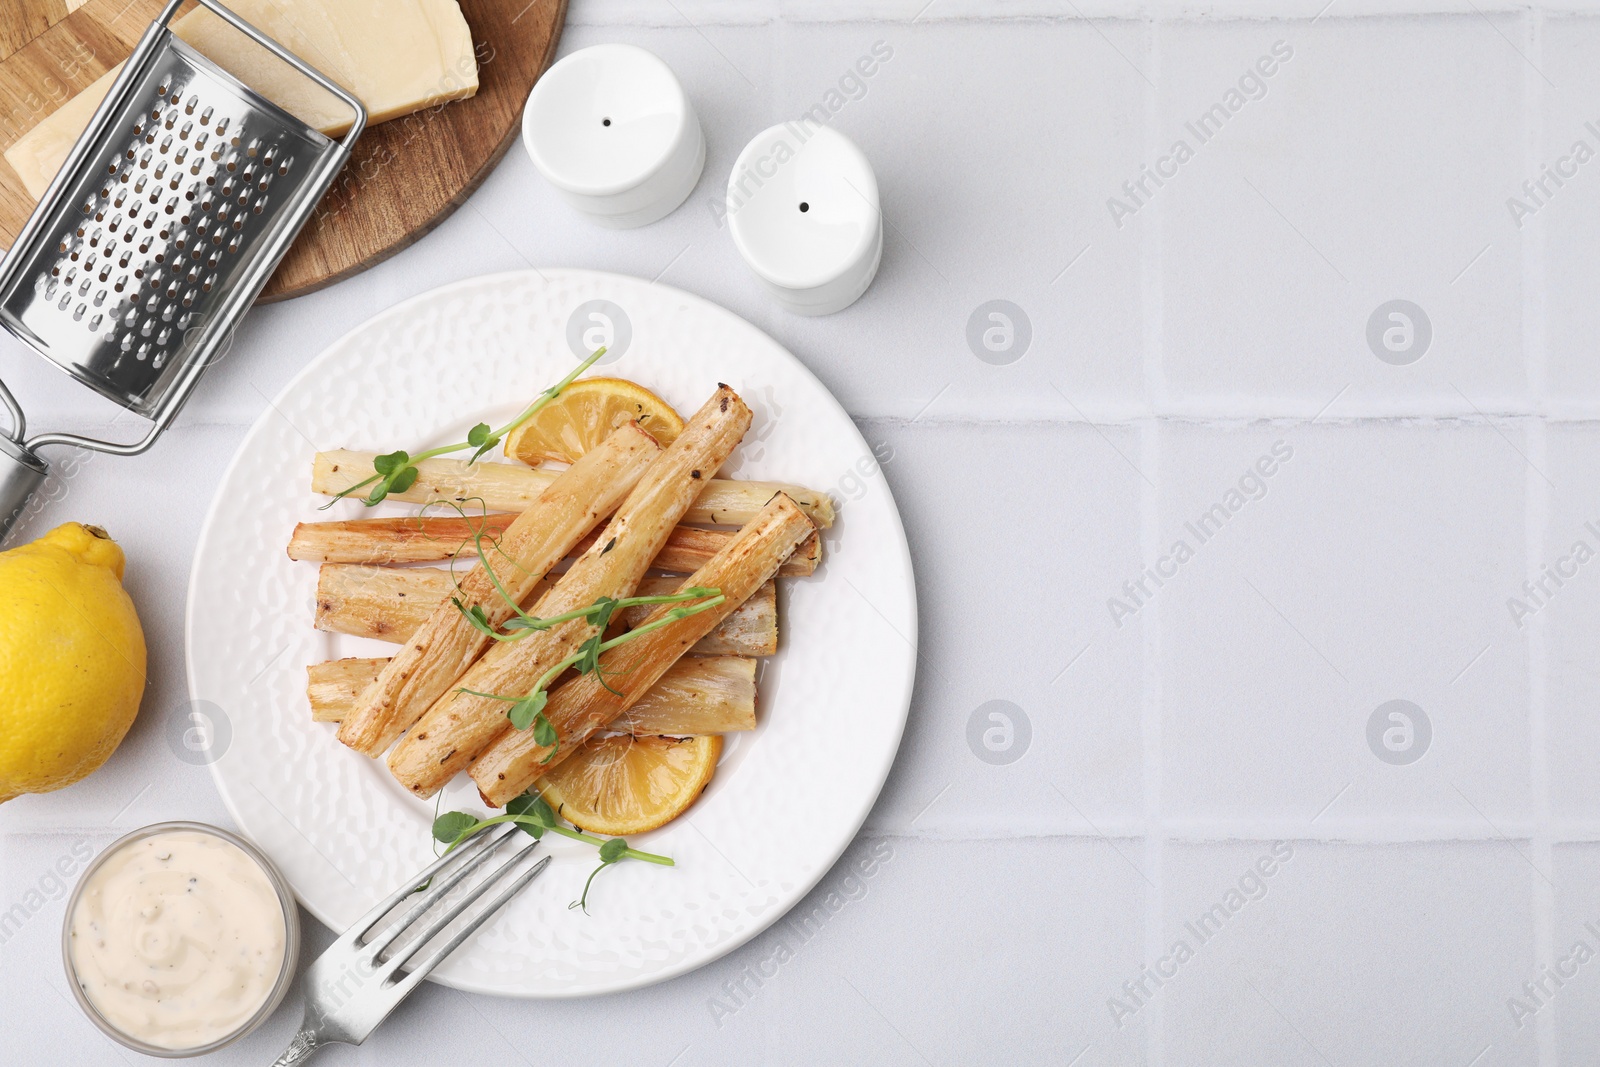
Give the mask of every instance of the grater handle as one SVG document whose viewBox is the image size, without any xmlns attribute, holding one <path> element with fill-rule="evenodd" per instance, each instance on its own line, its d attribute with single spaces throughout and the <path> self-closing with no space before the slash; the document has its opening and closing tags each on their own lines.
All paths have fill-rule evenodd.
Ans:
<svg viewBox="0 0 1600 1067">
<path fill-rule="evenodd" d="M 16 445 L 8 438 L 0 437 L 0 541 L 4 540 L 17 520 L 24 514 L 33 495 L 45 481 L 47 469 L 43 461 L 23 447 Z"/>
<path fill-rule="evenodd" d="M 21 444 L 26 438 L 26 417 L 25 413 L 4 381 L 0 379 L 0 404 L 3 404 L 9 415 L 11 422 L 10 428 L 4 436 L 8 437 L 13 443 Z"/>
</svg>

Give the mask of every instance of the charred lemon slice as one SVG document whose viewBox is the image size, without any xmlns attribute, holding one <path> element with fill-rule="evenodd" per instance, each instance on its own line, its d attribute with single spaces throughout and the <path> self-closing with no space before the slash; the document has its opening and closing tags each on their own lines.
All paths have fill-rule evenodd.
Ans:
<svg viewBox="0 0 1600 1067">
<path fill-rule="evenodd" d="M 571 463 L 604 439 L 619 424 L 630 419 L 639 419 L 642 425 L 664 448 L 683 431 L 684 422 L 675 410 L 657 395 L 634 382 L 615 378 L 590 378 L 574 382 L 531 418 L 506 436 L 504 446 L 506 456 L 534 466 L 548 459 Z"/>
<path fill-rule="evenodd" d="M 536 788 L 558 814 L 583 831 L 614 836 L 626 836 L 654 829 L 672 820 L 689 807 L 709 783 L 723 748 L 720 734 L 686 738 L 621 736 L 594 738 L 539 780 Z"/>
</svg>

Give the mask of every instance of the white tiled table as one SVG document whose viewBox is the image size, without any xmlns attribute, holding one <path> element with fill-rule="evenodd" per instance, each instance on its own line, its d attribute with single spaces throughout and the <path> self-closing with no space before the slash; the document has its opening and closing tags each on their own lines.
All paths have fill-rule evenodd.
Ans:
<svg viewBox="0 0 1600 1067">
<path fill-rule="evenodd" d="M 363 1048 L 328 1051 L 326 1063 L 922 1063 L 1435 1065 L 1600 1064 L 1600 561 L 1590 561 L 1519 628 L 1507 601 L 1600 521 L 1599 158 L 1586 162 L 1518 226 L 1506 202 L 1581 139 L 1600 152 L 1600 16 L 1468 0 L 1416 0 L 1404 16 L 1366 0 L 1163 0 L 1127 10 L 1106 0 L 797 2 L 574 0 L 563 49 L 625 39 L 660 53 L 685 81 L 710 141 L 705 177 L 686 207 L 645 231 L 600 231 L 563 208 L 517 148 L 459 213 L 398 258 L 325 292 L 257 310 L 174 430 L 145 458 L 83 464 L 24 534 L 73 518 L 105 524 L 130 551 L 130 582 L 151 638 L 151 685 L 139 723 L 111 764 L 78 788 L 0 807 L 0 1060 L 8 1065 L 129 1063 L 71 1005 L 57 961 L 63 895 L 85 852 L 138 825 L 178 816 L 228 822 L 205 770 L 175 760 L 166 737 L 184 701 L 180 614 L 196 531 L 222 467 L 265 402 L 324 344 L 395 301 L 452 279 L 530 264 L 599 267 L 658 279 L 713 299 L 765 328 L 823 377 L 883 453 L 917 561 L 923 655 L 909 729 L 895 770 L 852 856 L 886 854 L 871 880 L 830 873 L 806 906 L 844 901 L 820 930 L 786 923 L 702 971 L 636 994 L 589 1002 L 523 1004 L 427 987 Z M 833 117 L 875 164 L 888 220 L 882 273 L 859 305 L 820 321 L 781 314 L 744 269 L 709 207 L 739 148 L 760 128 L 811 108 L 877 40 L 894 54 Z M 113 413 L 7 342 L 0 367 L 41 424 L 106 428 Z M 1394 366 L 1368 349 L 1367 318 L 1393 298 L 1421 306 L 1433 337 L 1420 361 Z M 996 298 L 1024 309 L 1033 338 L 1020 360 L 992 366 L 968 348 L 968 316 Z M 1383 761 L 1368 743 L 1368 718 L 1389 700 L 1412 701 L 1432 728 L 1425 755 L 1411 763 Z M 1009 701 L 1017 739 L 1001 764 L 977 758 L 968 723 L 988 701 Z M 1203 144 L 1188 129 L 1279 43 L 1290 52 Z M 1182 137 L 1193 154 L 1120 221 L 1106 203 Z M 298 1022 L 297 1000 L 217 1063 L 268 1063 Z M 1193 553 L 1147 594 L 1123 590 L 1182 540 Z M 1546 975 L 1582 941 L 1595 956 L 1557 982 Z M 1220 503 L 1228 517 L 1202 541 L 1186 526 Z M 331 936 L 312 922 L 307 957 Z M 772 974 L 780 938 L 794 951 Z"/>
</svg>

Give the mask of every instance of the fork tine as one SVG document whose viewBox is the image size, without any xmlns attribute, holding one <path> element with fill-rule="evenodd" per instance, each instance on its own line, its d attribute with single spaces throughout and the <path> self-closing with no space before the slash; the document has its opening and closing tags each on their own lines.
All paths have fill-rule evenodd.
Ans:
<svg viewBox="0 0 1600 1067">
<path fill-rule="evenodd" d="M 381 971 L 386 974 L 393 974 L 425 946 L 427 942 L 460 916 L 504 875 L 539 844 L 536 838 L 529 845 L 514 850 L 510 857 L 475 885 L 459 900 L 431 918 L 419 921 L 421 928 L 414 941 L 382 964 Z"/>
<path fill-rule="evenodd" d="M 471 936 L 511 898 L 535 878 L 539 876 L 551 862 L 552 857 L 546 856 L 506 886 L 481 912 L 454 934 L 442 945 L 426 957 L 393 987 L 402 999 L 440 963 Z M 515 859 L 488 878 L 478 892 L 494 881 L 515 863 Z M 407 956 L 413 955 L 425 944 L 426 937 L 412 947 Z M 529 850 L 525 849 L 517 855 L 518 859 Z"/>
<path fill-rule="evenodd" d="M 448 874 L 433 879 L 428 890 L 417 897 L 415 902 L 396 923 L 362 947 L 361 951 L 375 961 L 386 948 L 418 922 L 425 912 L 439 902 L 456 886 L 472 873 L 485 864 L 511 835 L 503 833 L 477 851 Z"/>
<path fill-rule="evenodd" d="M 506 823 L 475 835 L 464 845 L 441 857 L 414 878 L 379 903 L 354 924 L 340 937 L 340 941 L 356 941 L 367 933 L 400 902 L 415 892 L 417 887 L 428 883 L 433 876 L 450 863 L 466 859 L 498 842 L 514 829 L 514 824 Z"/>
</svg>

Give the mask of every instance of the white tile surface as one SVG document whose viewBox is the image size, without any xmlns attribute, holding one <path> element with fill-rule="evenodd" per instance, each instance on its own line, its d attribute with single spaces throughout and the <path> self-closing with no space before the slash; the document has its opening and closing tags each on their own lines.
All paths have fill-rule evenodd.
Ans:
<svg viewBox="0 0 1600 1067">
<path fill-rule="evenodd" d="M 1173 426 L 1163 436 L 1161 529 L 1194 545 L 1195 556 L 1153 603 L 1161 618 L 1162 664 L 1163 813 L 1175 820 L 1272 816 L 1338 825 L 1407 822 L 1449 824 L 1479 837 L 1505 821 L 1530 817 L 1525 645 L 1507 624 L 1504 597 L 1522 579 L 1525 464 L 1517 450 L 1520 431 L 1469 425 L 1318 425 L 1222 428 Z M 1380 705 L 1396 698 L 1419 704 L 1432 724 L 1431 746 L 1417 763 L 1394 767 L 1379 760 L 1367 744 L 1367 720 Z M 1293 455 L 1279 464 L 1259 499 L 1250 499 L 1203 545 L 1190 527 L 1275 448 Z"/>
<path fill-rule="evenodd" d="M 88 860 L 115 835 L 96 833 L 31 834 L 8 831 L 0 840 L 0 879 L 6 911 L 0 917 L 0 1000 L 6 1005 L 3 1016 L 7 1035 L 2 1055 L 7 1063 L 50 1062 L 96 1064 L 117 1063 L 120 1049 L 107 1041 L 77 1007 L 60 964 L 61 934 L 66 898 Z M 23 1027 L 37 1028 L 24 1037 Z"/>
<path fill-rule="evenodd" d="M 1542 486 L 1545 505 L 1537 555 L 1529 560 L 1522 579 L 1506 592 L 1504 630 L 1519 626 L 1541 650 L 1544 664 L 1545 744 L 1551 812 L 1558 820 L 1593 827 L 1600 807 L 1600 729 L 1595 724 L 1594 695 L 1598 672 L 1593 654 L 1593 635 L 1600 622 L 1600 572 L 1577 562 L 1587 549 L 1600 550 L 1600 538 L 1589 527 L 1600 529 L 1600 509 L 1592 489 L 1600 475 L 1600 426 L 1583 424 L 1551 426 L 1546 444 L 1548 471 L 1555 487 Z M 1535 584 L 1531 590 L 1522 589 L 1523 580 Z"/>
<path fill-rule="evenodd" d="M 1473 404 L 1492 411 L 1526 397 L 1521 339 L 1520 255 L 1504 223 L 1504 191 L 1520 179 L 1522 100 L 1528 69 L 1513 47 L 1522 25 L 1514 18 L 1465 16 L 1286 23 L 1179 23 L 1160 27 L 1162 93 L 1157 119 L 1159 145 L 1186 138 L 1195 154 L 1123 231 L 1147 224 L 1147 211 L 1163 219 L 1162 367 L 1169 396 L 1177 403 L 1269 400 L 1310 415 L 1346 386 L 1342 410 L 1389 410 L 1422 401 L 1470 412 Z M 1421 305 L 1433 325 L 1433 343 L 1419 362 L 1399 368 L 1377 360 L 1364 341 L 1368 318 L 1378 306 L 1397 297 Z M 1240 88 L 1239 108 L 1203 144 L 1186 126 Z M 1254 65 L 1264 57 L 1278 62 L 1275 74 L 1262 79 Z"/>
<path fill-rule="evenodd" d="M 1166 1062 L 1205 1065 L 1274 1063 L 1284 1065 L 1425 1063 L 1536 1064 L 1539 1056 L 1532 1032 L 1507 1028 L 1504 1003 L 1534 967 L 1532 885 L 1539 877 L 1525 860 L 1527 842 L 1370 846 L 1287 843 L 1250 842 L 1227 845 L 1173 847 L 1167 855 L 1162 941 L 1187 940 L 1195 953 L 1164 990 Z"/>
<path fill-rule="evenodd" d="M 1143 815 L 1142 629 L 1135 625 L 1113 630 L 1099 605 L 1107 589 L 1138 569 L 1140 476 L 1123 458 L 1139 459 L 1137 434 L 1113 427 L 1104 437 L 1088 426 L 991 425 L 976 433 L 971 426 L 921 423 L 906 426 L 868 422 L 865 431 L 894 450 L 882 467 L 907 525 L 917 577 L 920 615 L 947 621 L 923 631 L 914 707 L 896 768 L 870 820 L 873 827 L 896 832 L 967 835 L 1002 826 L 1015 833 L 1114 831 L 1134 824 Z M 949 505 L 953 501 L 977 501 L 999 491 L 1017 510 Z M 1017 598 L 1014 571 L 1020 559 L 1029 560 L 1028 596 Z M 1040 473 L 1048 471 L 1051 491 L 1041 494 Z M 987 710 L 993 700 L 1015 706 Z"/>
<path fill-rule="evenodd" d="M 182 617 L 190 555 L 213 486 L 246 427 L 313 354 L 377 310 L 454 278 L 529 265 L 588 266 L 655 278 L 716 300 L 770 332 L 820 374 L 885 454 L 918 569 L 922 658 L 904 748 L 860 841 L 788 923 L 830 900 L 837 911 L 809 938 L 784 924 L 703 970 L 650 990 L 598 1001 L 528 1005 L 427 987 L 363 1048 L 325 1052 L 328 1064 L 472 1062 L 1254 1064 L 1589 1064 L 1600 1010 L 1600 963 L 1589 962 L 1518 1027 L 1510 1003 L 1585 937 L 1600 954 L 1600 727 L 1595 726 L 1600 563 L 1587 564 L 1518 625 L 1509 602 L 1583 538 L 1600 553 L 1600 383 L 1593 365 L 1600 182 L 1589 163 L 1518 229 L 1505 202 L 1600 120 L 1592 59 L 1600 28 L 1591 0 L 1538 2 L 1325 0 L 871 0 L 630 0 L 573 3 L 562 51 L 613 39 L 643 44 L 670 62 L 694 101 L 709 140 L 706 172 L 686 207 L 644 231 L 600 231 L 563 206 L 517 147 L 462 209 L 402 255 L 322 293 L 256 310 L 169 437 L 145 457 L 66 465 L 25 536 L 70 518 L 104 523 L 130 550 L 129 584 L 151 636 L 151 683 L 140 720 L 108 767 L 70 791 L 0 806 L 0 1065 L 129 1063 L 66 1000 L 57 941 L 71 851 L 161 818 L 227 819 L 204 768 L 178 759 L 184 703 Z M 780 314 L 745 268 L 708 207 L 748 138 L 828 97 L 844 96 L 833 123 L 863 146 L 880 179 L 887 222 L 885 262 L 866 298 L 840 315 L 811 321 Z M 1119 1027 L 1109 1006 L 1278 840 L 1292 842 L 1292 858 Z M 0 374 L 24 399 L 36 423 L 132 435 L 136 426 L 1 336 Z M 1368 317 L 1394 297 L 1420 304 L 1433 330 L 1427 354 L 1407 366 L 1382 361 L 1367 343 Z M 1014 363 L 983 362 L 968 342 L 968 319 L 990 299 L 1020 306 L 1032 339 Z M 1294 53 L 1206 144 L 1184 130 L 1281 39 Z M 1107 202 L 1187 135 L 1196 154 L 1118 229 Z M 1415 763 L 1381 759 L 1393 720 L 1368 721 L 1393 698 L 1423 708 L 1432 734 Z M 295 1027 L 294 999 L 262 1031 L 215 1063 L 267 1063 Z M 894 52 L 858 89 L 840 79 L 879 40 Z M 1205 541 L 1184 528 L 1232 491 L 1238 505 Z M 1240 479 L 1279 441 L 1294 451 L 1258 484 Z M 794 954 L 755 985 L 787 936 Z M 308 957 L 332 937 L 308 919 Z M 884 849 L 869 878 L 849 872 Z M 1194 556 L 1171 570 L 1180 537 Z"/>
<path fill-rule="evenodd" d="M 1584 61 L 1600 38 L 1600 22 L 1592 18 L 1563 17 L 1546 19 L 1541 28 L 1540 65 L 1553 84 L 1542 93 L 1537 150 L 1505 197 L 1521 202 L 1515 214 L 1507 208 L 1501 229 L 1520 232 L 1524 240 L 1544 248 L 1541 301 L 1547 356 L 1545 376 L 1548 397 L 1553 404 L 1575 401 L 1592 405 L 1600 393 L 1600 371 L 1596 370 L 1593 339 L 1600 320 L 1590 288 L 1584 284 L 1588 270 L 1585 252 L 1600 235 L 1600 176 L 1577 164 L 1576 142 L 1583 141 L 1589 151 L 1600 152 L 1600 137 L 1585 125 L 1591 122 L 1600 130 L 1600 117 L 1593 106 L 1594 92 L 1600 85 L 1592 66 Z M 1547 177 L 1546 167 L 1577 172 L 1571 178 Z M 1531 195 L 1520 188 L 1523 181 L 1542 181 L 1543 189 L 1535 188 Z"/>
<path fill-rule="evenodd" d="M 1586 843 L 1555 846 L 1547 868 L 1554 903 L 1550 943 L 1506 994 L 1500 1024 L 1504 1033 L 1534 1032 L 1544 1039 L 1563 1063 L 1583 1063 L 1593 1055 L 1593 1032 L 1600 1019 L 1600 980 L 1594 972 L 1593 959 L 1581 963 L 1580 942 L 1592 953 L 1600 949 L 1600 892 L 1600 845 Z"/>
</svg>

